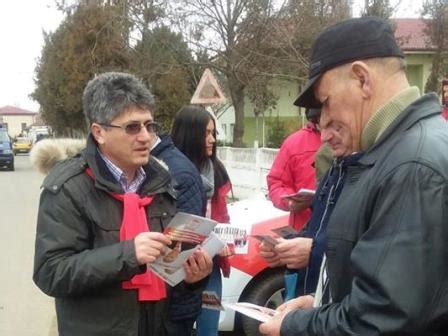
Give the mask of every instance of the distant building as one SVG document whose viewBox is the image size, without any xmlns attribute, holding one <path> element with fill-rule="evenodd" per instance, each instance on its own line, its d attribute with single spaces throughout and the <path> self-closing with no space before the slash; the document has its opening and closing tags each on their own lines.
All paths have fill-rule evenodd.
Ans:
<svg viewBox="0 0 448 336">
<path fill-rule="evenodd" d="M 9 136 L 13 137 L 17 136 L 22 133 L 25 132 L 28 127 L 35 123 L 36 118 L 39 113 L 11 106 L 5 106 L 0 108 L 0 123 L 4 125 L 8 130 Z"/>
<path fill-rule="evenodd" d="M 435 51 L 435 46 L 432 44 L 427 32 L 427 28 L 428 20 L 417 18 L 402 18 L 398 19 L 391 19 L 396 28 L 395 32 L 395 36 L 406 57 L 407 69 L 407 76 L 410 84 L 419 87 L 420 91 L 423 93 L 428 78 L 431 72 L 433 58 Z"/>
</svg>

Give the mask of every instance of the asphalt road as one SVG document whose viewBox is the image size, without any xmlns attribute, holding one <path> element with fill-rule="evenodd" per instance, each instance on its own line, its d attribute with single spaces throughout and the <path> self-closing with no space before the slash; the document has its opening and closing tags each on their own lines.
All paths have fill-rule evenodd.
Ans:
<svg viewBox="0 0 448 336">
<path fill-rule="evenodd" d="M 28 155 L 20 154 L 15 157 L 15 171 L 0 170 L 0 335 L 29 336 L 56 336 L 56 323 L 53 300 L 41 292 L 32 281 L 32 275 L 34 248 L 34 242 L 38 202 L 43 175 L 34 170 L 30 164 Z"/>
</svg>

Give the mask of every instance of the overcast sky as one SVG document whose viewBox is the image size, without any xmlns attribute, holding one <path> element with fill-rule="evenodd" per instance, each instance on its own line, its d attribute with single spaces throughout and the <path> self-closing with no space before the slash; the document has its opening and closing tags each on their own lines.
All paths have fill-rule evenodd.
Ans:
<svg viewBox="0 0 448 336">
<path fill-rule="evenodd" d="M 61 13 L 55 9 L 54 0 L 0 0 L 0 39 L 1 43 L 0 54 L 0 107 L 11 105 L 38 112 L 39 105 L 28 97 L 34 89 L 34 83 L 33 78 L 36 61 L 40 55 L 43 42 L 42 31 L 55 31 L 63 17 Z M 401 0 L 400 5 L 400 10 L 396 15 L 400 17 L 419 17 L 418 10 L 422 0 Z M 362 4 L 364 0 L 355 0 L 355 2 Z M 355 7 L 355 12 L 359 10 L 360 6 Z M 393 3 L 400 0 L 392 0 Z"/>
</svg>

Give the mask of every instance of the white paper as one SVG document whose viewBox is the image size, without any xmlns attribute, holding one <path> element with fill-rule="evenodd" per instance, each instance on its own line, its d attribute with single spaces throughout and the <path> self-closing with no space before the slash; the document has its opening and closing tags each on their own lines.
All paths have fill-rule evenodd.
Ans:
<svg viewBox="0 0 448 336">
<path fill-rule="evenodd" d="M 223 304 L 225 308 L 229 308 L 256 320 L 263 322 L 267 322 L 278 313 L 277 311 L 266 307 L 260 306 L 250 303 L 244 302 L 232 303 L 228 303 L 224 302 Z"/>
<path fill-rule="evenodd" d="M 230 255 L 239 254 L 248 254 L 248 234 L 246 228 L 242 228 L 235 226 L 231 224 L 225 224 L 219 223 L 214 227 L 213 231 L 220 239 L 226 243 L 229 248 Z"/>
</svg>

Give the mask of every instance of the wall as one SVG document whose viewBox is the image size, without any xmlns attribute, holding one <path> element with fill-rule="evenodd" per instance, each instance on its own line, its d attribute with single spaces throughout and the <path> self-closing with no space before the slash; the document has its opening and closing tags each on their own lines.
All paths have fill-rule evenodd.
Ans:
<svg viewBox="0 0 448 336">
<path fill-rule="evenodd" d="M 20 134 L 22 130 L 22 123 L 26 123 L 26 126 L 33 124 L 34 120 L 34 116 L 30 115 L 3 115 L 5 116 L 1 116 L 2 120 L 3 123 L 7 123 L 8 125 L 8 132 L 11 137 L 14 137 Z"/>
<path fill-rule="evenodd" d="M 234 196 L 239 199 L 251 198 L 258 194 L 262 194 L 266 195 L 268 193 L 266 177 L 271 167 L 277 153 L 278 149 L 262 148 L 244 148 L 222 147 L 218 147 L 217 152 L 219 158 L 223 163 L 227 170 L 232 183 Z"/>
<path fill-rule="evenodd" d="M 411 85 L 414 85 L 419 87 L 421 93 L 423 93 L 426 83 L 431 71 L 432 65 L 432 59 L 433 55 L 426 53 L 415 53 L 406 55 L 407 71 L 407 76 L 409 81 Z"/>
</svg>

